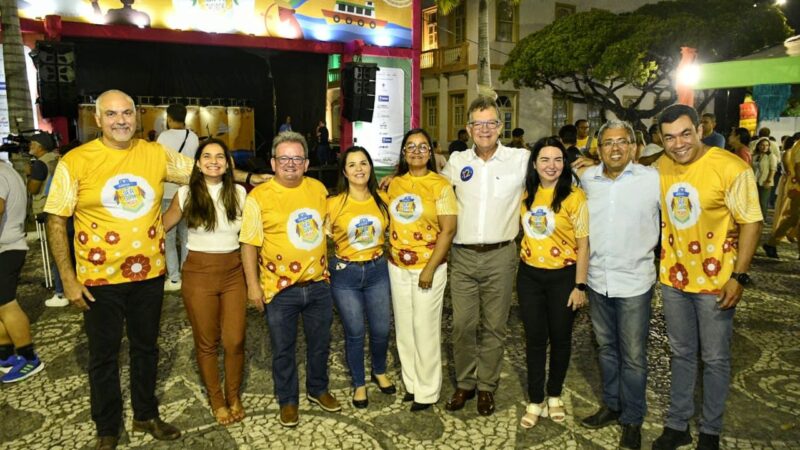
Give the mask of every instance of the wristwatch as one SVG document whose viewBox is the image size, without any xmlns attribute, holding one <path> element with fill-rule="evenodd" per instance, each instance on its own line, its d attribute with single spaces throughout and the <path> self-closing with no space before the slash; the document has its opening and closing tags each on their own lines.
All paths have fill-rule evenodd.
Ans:
<svg viewBox="0 0 800 450">
<path fill-rule="evenodd" d="M 733 272 L 731 275 L 731 279 L 732 279 L 736 280 L 739 284 L 743 286 L 743 287 L 749 285 L 751 281 L 751 279 L 747 273 L 739 273 Z"/>
<path fill-rule="evenodd" d="M 587 284 L 585 283 L 578 283 L 574 286 L 580 291 L 585 292 L 587 289 Z"/>
</svg>

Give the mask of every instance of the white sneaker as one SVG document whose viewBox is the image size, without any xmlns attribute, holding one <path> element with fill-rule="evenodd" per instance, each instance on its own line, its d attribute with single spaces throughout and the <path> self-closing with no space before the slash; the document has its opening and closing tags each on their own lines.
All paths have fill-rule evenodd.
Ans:
<svg viewBox="0 0 800 450">
<path fill-rule="evenodd" d="M 55 294 L 54 296 L 44 301 L 47 307 L 64 307 L 70 304 L 69 300 L 64 297 L 64 296 L 59 294 Z"/>
<path fill-rule="evenodd" d="M 181 289 L 182 283 L 183 282 L 179 281 L 175 282 L 170 280 L 166 280 L 165 283 L 165 291 L 171 292 L 174 291 L 178 291 Z"/>
</svg>

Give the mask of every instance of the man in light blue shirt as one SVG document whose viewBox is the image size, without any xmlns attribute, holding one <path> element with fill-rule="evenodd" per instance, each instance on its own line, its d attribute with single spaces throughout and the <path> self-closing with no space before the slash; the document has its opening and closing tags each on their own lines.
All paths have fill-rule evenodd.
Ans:
<svg viewBox="0 0 800 450">
<path fill-rule="evenodd" d="M 638 449 L 641 445 L 641 427 L 646 411 L 647 358 L 646 351 L 653 290 L 656 279 L 654 252 L 659 240 L 660 229 L 659 208 L 660 188 L 658 171 L 633 162 L 636 146 L 634 130 L 626 121 L 610 120 L 599 129 L 598 148 L 602 164 L 578 170 L 582 186 L 587 195 L 590 218 L 590 255 L 588 281 L 592 322 L 599 347 L 599 356 L 603 385 L 603 406 L 593 415 L 582 420 L 582 425 L 589 428 L 600 428 L 618 422 L 623 426 L 620 447 Z"/>
</svg>

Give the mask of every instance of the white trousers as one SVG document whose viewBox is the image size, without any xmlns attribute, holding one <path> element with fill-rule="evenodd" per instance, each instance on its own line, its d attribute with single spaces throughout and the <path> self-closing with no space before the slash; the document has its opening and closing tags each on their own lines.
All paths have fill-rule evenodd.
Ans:
<svg viewBox="0 0 800 450">
<path fill-rule="evenodd" d="M 447 282 L 447 264 L 442 264 L 436 269 L 431 289 L 419 289 L 418 282 L 421 269 L 404 269 L 388 263 L 396 331 L 397 347 L 402 369 L 402 376 L 406 391 L 414 394 L 416 402 L 430 404 L 438 402 L 442 383 L 441 335 L 441 322 L 444 290 Z"/>
</svg>

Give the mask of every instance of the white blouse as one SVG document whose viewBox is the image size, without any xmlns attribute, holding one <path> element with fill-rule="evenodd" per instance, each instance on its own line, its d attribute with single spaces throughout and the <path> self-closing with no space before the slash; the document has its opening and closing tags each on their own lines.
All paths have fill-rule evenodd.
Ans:
<svg viewBox="0 0 800 450">
<path fill-rule="evenodd" d="M 227 253 L 238 250 L 240 246 L 238 237 L 242 222 L 240 214 L 234 222 L 228 221 L 221 198 L 222 183 L 211 185 L 206 185 L 216 209 L 216 227 L 214 231 L 207 231 L 205 227 L 188 229 L 187 248 L 192 251 L 211 253 Z M 184 185 L 179 188 L 178 193 L 179 204 L 182 211 L 189 192 L 189 186 Z M 244 208 L 246 192 L 242 186 L 236 185 L 236 194 L 239 201 L 240 209 Z"/>
</svg>

